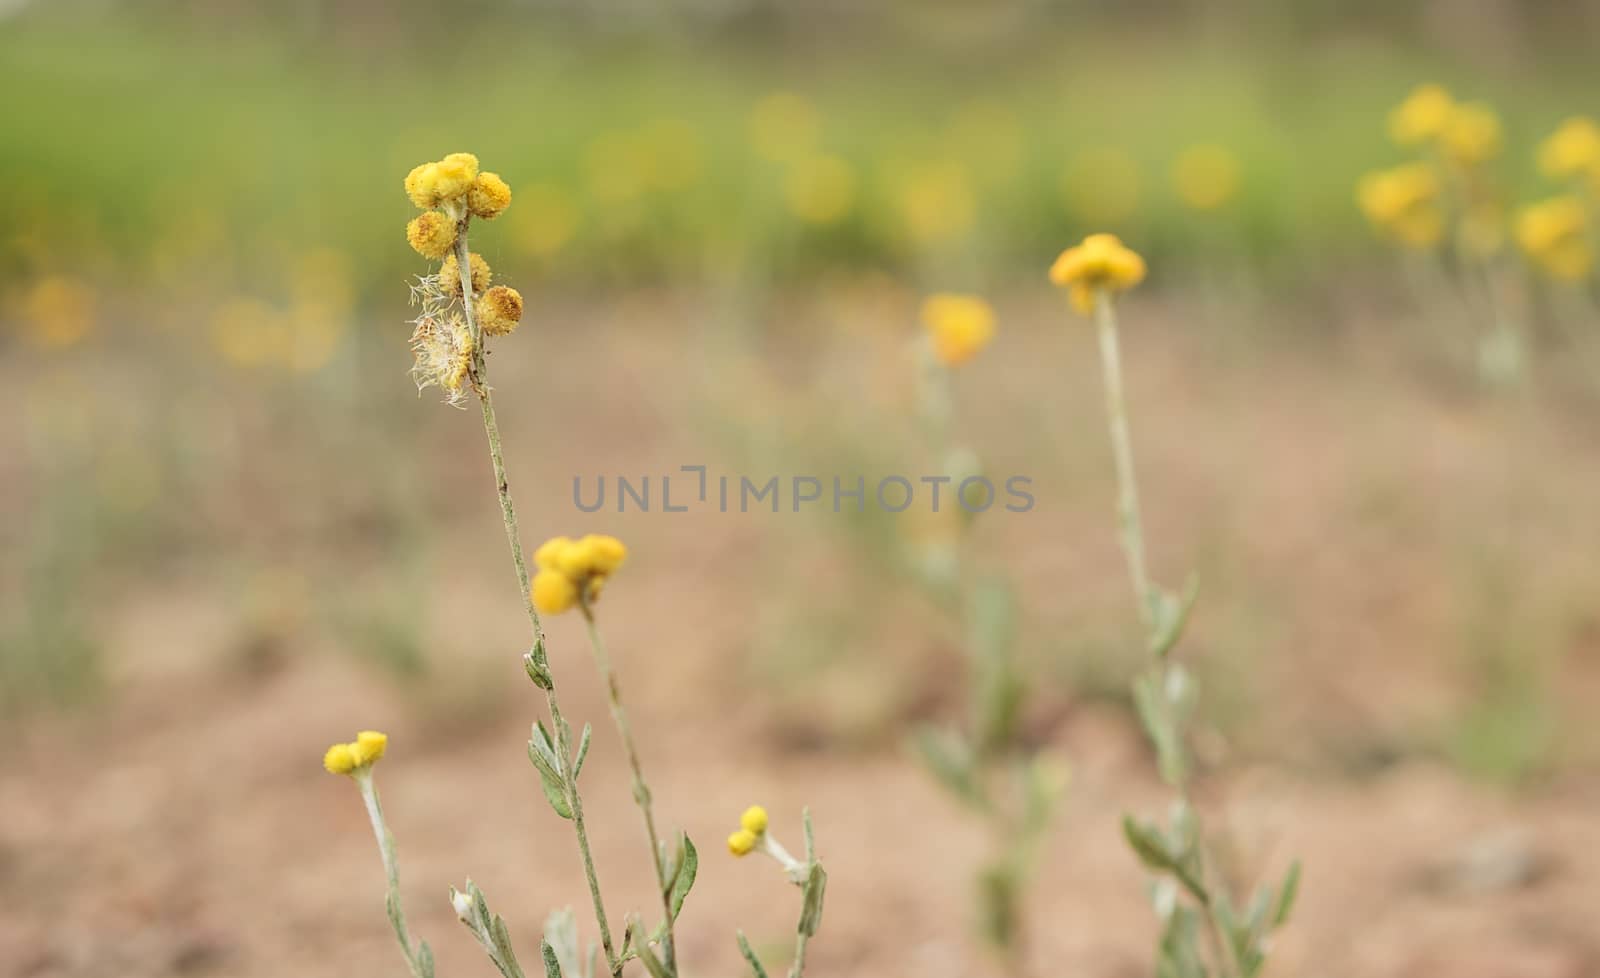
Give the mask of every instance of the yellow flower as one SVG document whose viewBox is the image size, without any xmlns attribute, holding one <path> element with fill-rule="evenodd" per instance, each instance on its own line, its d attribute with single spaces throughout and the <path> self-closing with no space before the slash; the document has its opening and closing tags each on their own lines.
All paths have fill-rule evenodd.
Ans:
<svg viewBox="0 0 1600 978">
<path fill-rule="evenodd" d="M 740 821 L 742 830 L 756 836 L 762 835 L 766 831 L 768 824 L 768 814 L 762 806 L 750 806 L 742 813 Z"/>
<path fill-rule="evenodd" d="M 588 535 L 577 540 L 562 536 L 549 539 L 535 551 L 534 560 L 539 570 L 533 582 L 534 604 L 541 612 L 555 614 L 567 610 L 580 601 L 587 603 L 597 601 L 608 578 L 626 559 L 627 547 L 615 537 L 603 535 Z"/>
<path fill-rule="evenodd" d="M 478 175 L 467 196 L 468 207 L 473 215 L 488 220 L 492 220 L 508 208 L 512 198 L 511 188 L 497 173 L 485 172 Z"/>
<path fill-rule="evenodd" d="M 360 731 L 354 743 L 354 749 L 359 763 L 363 765 L 369 765 L 382 758 L 385 752 L 388 736 L 380 731 Z"/>
<path fill-rule="evenodd" d="M 1413 163 L 1367 174 L 1358 185 L 1358 203 L 1369 221 L 1377 228 L 1410 247 L 1427 248 L 1437 244 L 1445 231 L 1444 214 L 1440 203 L 1441 189 L 1439 177 L 1432 167 L 1424 163 Z"/>
<path fill-rule="evenodd" d="M 29 292 L 23 304 L 23 319 L 28 328 L 27 335 L 38 346 L 48 348 L 64 348 L 74 345 L 88 334 L 93 326 L 95 315 L 95 295 L 88 285 L 77 280 L 61 276 L 50 276 L 40 280 Z"/>
<path fill-rule="evenodd" d="M 1389 133 L 1394 142 L 1403 146 L 1417 146 L 1439 138 L 1450 124 L 1456 107 L 1453 97 L 1441 85 L 1425 84 L 1416 88 L 1389 116 Z"/>
<path fill-rule="evenodd" d="M 458 259 L 453 252 L 445 256 L 438 275 L 440 288 L 448 295 L 459 298 L 462 293 Z M 469 258 L 469 264 L 471 271 L 471 286 L 475 295 L 481 295 L 487 290 L 492 279 L 492 270 L 484 258 L 476 252 L 471 252 Z"/>
<path fill-rule="evenodd" d="M 1501 147 L 1501 124 L 1494 110 L 1484 102 L 1462 103 L 1456 107 L 1443 131 L 1439 135 L 1439 141 L 1445 153 L 1458 163 L 1468 166 L 1484 163 L 1497 155 Z"/>
<path fill-rule="evenodd" d="M 445 157 L 435 165 L 434 176 L 434 184 L 436 192 L 441 199 L 448 201 L 462 197 L 472 188 L 479 174 L 479 160 L 471 153 L 452 153 Z"/>
<path fill-rule="evenodd" d="M 1097 293 L 1126 291 L 1143 281 L 1147 268 L 1142 257 L 1124 245 L 1116 235 L 1101 233 L 1089 235 L 1080 245 L 1068 249 L 1060 255 L 1050 270 L 1050 279 L 1056 286 L 1068 288 L 1074 306 L 1085 314 L 1092 312 Z"/>
<path fill-rule="evenodd" d="M 932 341 L 935 354 L 940 361 L 950 368 L 967 362 L 989 344 L 995 331 L 995 316 L 988 303 L 976 295 L 941 293 L 930 296 L 924 301 L 921 312 L 922 321 Z"/>
<path fill-rule="evenodd" d="M 557 614 L 567 611 L 577 602 L 578 594 L 577 585 L 568 577 L 556 570 L 541 570 L 536 573 L 532 583 L 532 601 L 537 610 L 545 614 Z"/>
<path fill-rule="evenodd" d="M 325 753 L 324 760 L 325 769 L 330 773 L 337 774 L 351 774 L 359 765 L 357 755 L 351 743 L 337 743 L 330 746 Z"/>
<path fill-rule="evenodd" d="M 407 195 L 413 204 L 421 209 L 428 210 L 437 207 L 442 201 L 438 192 L 438 163 L 426 163 L 413 168 L 405 179 L 404 184 Z"/>
<path fill-rule="evenodd" d="M 523 299 L 518 291 L 506 286 L 497 286 L 483 293 L 475 308 L 479 328 L 489 336 L 508 336 L 516 329 L 523 313 Z"/>
<path fill-rule="evenodd" d="M 437 211 L 428 211 L 408 223 L 406 231 L 408 243 L 423 257 L 435 260 L 442 259 L 454 245 L 457 237 L 456 223 L 444 214 Z"/>
<path fill-rule="evenodd" d="M 753 851 L 758 841 L 757 835 L 743 828 L 730 834 L 727 841 L 729 852 L 736 857 L 741 857 Z"/>
<path fill-rule="evenodd" d="M 785 200 L 791 213 L 803 222 L 819 226 L 835 224 L 847 216 L 851 210 L 856 196 L 856 177 L 848 163 L 834 156 L 816 155 L 794 163 L 786 173 L 783 187 Z"/>
<path fill-rule="evenodd" d="M 1538 159 L 1541 172 L 1551 179 L 1570 179 L 1600 167 L 1600 127 L 1590 117 L 1580 116 L 1566 119 L 1556 131 L 1539 146 Z"/>
<path fill-rule="evenodd" d="M 326 751 L 324 757 L 324 768 L 334 774 L 354 774 L 366 769 L 378 761 L 384 754 L 388 737 L 379 731 L 361 731 L 353 742 L 332 744 Z"/>
<path fill-rule="evenodd" d="M 1192 209 L 1204 211 L 1219 208 L 1235 196 L 1239 182 L 1239 165 L 1235 156 L 1225 148 L 1215 145 L 1196 145 L 1186 149 L 1174 160 L 1171 176 L 1174 187 L 1180 199 Z"/>
<path fill-rule="evenodd" d="M 1518 216 L 1516 234 L 1519 245 L 1549 276 L 1560 281 L 1577 282 L 1587 278 L 1593 267 L 1595 256 L 1588 223 L 1588 216 L 1582 200 L 1574 196 L 1560 196 L 1528 206 Z"/>
</svg>

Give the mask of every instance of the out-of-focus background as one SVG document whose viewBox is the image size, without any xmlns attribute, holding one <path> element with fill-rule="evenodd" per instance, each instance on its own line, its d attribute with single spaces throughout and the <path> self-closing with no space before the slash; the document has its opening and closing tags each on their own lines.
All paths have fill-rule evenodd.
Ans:
<svg viewBox="0 0 1600 978">
<path fill-rule="evenodd" d="M 941 559 L 949 528 L 909 515 L 854 521 L 825 512 L 579 512 L 571 483 L 708 466 L 711 476 L 919 474 L 930 466 L 915 423 L 918 305 L 932 291 L 980 293 L 998 312 L 996 341 L 956 375 L 957 430 L 993 474 L 1030 476 L 1036 507 L 980 517 L 966 558 L 1017 581 L 1033 739 L 1070 763 L 1074 778 L 1028 905 L 1038 974 L 1148 974 L 1155 925 L 1116 818 L 1166 804 L 1125 693 L 1140 653 L 1116 538 L 1094 335 L 1043 278 L 1057 252 L 1092 231 L 1113 230 L 1150 260 L 1151 279 L 1122 306 L 1135 435 L 1157 575 L 1204 581 L 1185 655 L 1204 687 L 1201 792 L 1242 883 L 1302 855 L 1305 895 L 1271 965 L 1279 974 L 1575 977 L 1600 973 L 1600 732 L 1600 323 L 1589 284 L 1549 283 L 1508 244 L 1495 256 L 1502 305 L 1525 341 L 1518 376 L 1487 384 L 1475 369 L 1480 307 L 1462 269 L 1399 251 L 1365 226 L 1354 189 L 1362 173 L 1405 158 L 1386 138 L 1386 113 L 1418 83 L 1434 80 L 1500 111 L 1504 150 L 1489 166 L 1505 209 L 1552 194 L 1534 149 L 1567 116 L 1600 111 L 1600 3 L 1505 0 L 1018 2 L 142 2 L 0 2 L 0 865 L 0 976 L 399 974 L 376 855 L 354 792 L 317 763 L 326 743 L 375 726 L 393 738 L 380 772 L 413 922 L 452 976 L 487 966 L 443 897 L 468 875 L 484 887 L 532 962 L 546 912 L 585 899 L 568 829 L 544 804 L 523 741 L 542 705 L 519 663 L 526 639 L 477 418 L 411 386 L 407 281 L 430 270 L 404 243 L 406 171 L 451 151 L 471 150 L 515 190 L 506 216 L 474 228 L 474 246 L 528 301 L 523 325 L 492 357 L 510 471 L 529 544 L 558 533 L 615 532 L 633 548 L 603 610 L 663 819 L 701 840 L 706 857 L 680 929 L 686 975 L 737 974 L 734 927 L 781 962 L 795 902 L 768 867 L 724 857 L 719 841 L 743 805 L 761 800 L 791 840 L 809 803 L 832 880 L 813 973 L 968 977 L 998 970 L 973 933 L 967 879 L 986 841 L 907 755 L 908 730 L 961 719 L 966 672 L 959 638 L 900 558 Z M 650 901 L 626 779 L 580 630 L 569 615 L 549 622 L 553 664 L 576 717 L 597 723 L 586 804 L 617 914 Z"/>
</svg>

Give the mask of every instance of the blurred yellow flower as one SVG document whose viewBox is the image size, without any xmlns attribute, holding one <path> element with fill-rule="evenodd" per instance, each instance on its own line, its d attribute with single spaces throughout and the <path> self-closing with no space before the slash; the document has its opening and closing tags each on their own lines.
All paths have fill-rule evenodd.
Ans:
<svg viewBox="0 0 1600 978">
<path fill-rule="evenodd" d="M 1129 153 L 1117 147 L 1096 147 L 1080 151 L 1070 160 L 1062 175 L 1060 186 L 1063 202 L 1074 217 L 1091 225 L 1114 225 L 1125 221 L 1137 211 L 1141 192 L 1138 164 Z"/>
<path fill-rule="evenodd" d="M 1571 179 L 1600 168 L 1600 126 L 1589 116 L 1577 116 L 1565 120 L 1554 133 L 1541 143 L 1538 152 L 1539 168 L 1544 175 L 1555 180 Z"/>
<path fill-rule="evenodd" d="M 923 164 L 908 174 L 899 188 L 899 206 L 909 234 L 918 243 L 931 244 L 945 242 L 961 237 L 970 230 L 975 220 L 977 204 L 964 167 L 954 160 Z"/>
<path fill-rule="evenodd" d="M 1130 249 L 1114 234 L 1100 233 L 1089 235 L 1080 245 L 1064 250 L 1051 267 L 1049 275 L 1053 284 L 1068 289 L 1074 308 L 1085 314 L 1092 312 L 1098 294 L 1126 291 L 1142 282 L 1146 274 L 1146 265 L 1142 257 Z"/>
<path fill-rule="evenodd" d="M 647 182 L 655 189 L 668 192 L 682 190 L 691 186 L 699 179 L 702 170 L 700 140 L 699 134 L 692 125 L 680 119 L 660 119 L 649 124 L 639 133 L 636 142 L 643 161 Z"/>
<path fill-rule="evenodd" d="M 246 368 L 260 367 L 283 359 L 289 346 L 289 326 L 283 313 L 261 300 L 246 296 L 238 296 L 226 301 L 218 307 L 211 317 L 210 334 L 213 347 L 220 356 L 235 367 Z"/>
<path fill-rule="evenodd" d="M 388 737 L 380 731 L 361 731 L 353 742 L 332 744 L 326 751 L 324 757 L 324 768 L 331 773 L 349 775 L 360 774 L 377 762 L 385 753 Z"/>
<path fill-rule="evenodd" d="M 549 539 L 535 551 L 534 560 L 538 570 L 532 583 L 532 599 L 536 609 L 545 614 L 559 614 L 576 605 L 586 606 L 597 600 L 606 581 L 627 559 L 627 547 L 613 536 L 591 534 L 576 540 L 563 536 Z"/>
<path fill-rule="evenodd" d="M 850 165 L 840 158 L 829 155 L 812 155 L 796 161 L 788 169 L 784 178 L 784 198 L 790 212 L 801 221 L 815 225 L 831 225 L 843 220 L 851 212 L 856 196 L 856 176 Z"/>
<path fill-rule="evenodd" d="M 58 349 L 71 346 L 82 340 L 92 329 L 95 315 L 95 293 L 86 283 L 65 276 L 53 275 L 40 279 L 24 296 L 21 312 L 26 336 L 36 347 Z"/>
<path fill-rule="evenodd" d="M 1446 155 L 1456 162 L 1465 166 L 1483 164 L 1500 153 L 1502 136 L 1500 120 L 1492 107 L 1480 102 L 1458 104 L 1439 136 L 1440 145 Z"/>
<path fill-rule="evenodd" d="M 751 145 L 758 155 L 772 162 L 790 162 L 813 152 L 820 133 L 820 115 L 812 103 L 803 96 L 790 92 L 777 92 L 764 97 L 752 109 L 748 122 L 748 134 Z"/>
<path fill-rule="evenodd" d="M 1173 163 L 1171 174 L 1173 185 L 1180 199 L 1188 206 L 1196 210 L 1214 210 L 1229 202 L 1237 193 L 1240 177 L 1240 166 L 1234 154 L 1222 146 L 1211 144 L 1189 146 L 1180 153 Z"/>
<path fill-rule="evenodd" d="M 538 258 L 546 259 L 556 254 L 574 238 L 581 220 L 579 207 L 572 194 L 554 184 L 542 183 L 529 186 L 520 192 L 518 210 L 508 219 L 514 223 L 513 237 L 526 253 Z"/>
<path fill-rule="evenodd" d="M 1401 104 L 1391 111 L 1389 118 L 1389 133 L 1394 142 L 1402 146 L 1417 146 L 1440 138 L 1450 124 L 1456 108 L 1454 99 L 1445 88 L 1436 84 L 1424 84 L 1414 89 Z"/>
<path fill-rule="evenodd" d="M 1528 206 L 1519 214 L 1516 225 L 1516 238 L 1521 247 L 1549 277 L 1566 282 L 1578 282 L 1588 277 L 1593 267 L 1595 256 L 1587 211 L 1581 198 L 1568 195 L 1553 198 Z"/>
<path fill-rule="evenodd" d="M 922 305 L 921 318 L 931 340 L 935 356 L 946 366 L 953 367 L 965 363 L 989 344 L 995 331 L 995 316 L 989 304 L 981 297 L 964 294 L 940 293 L 928 297 Z"/>
<path fill-rule="evenodd" d="M 729 852 L 736 857 L 742 857 L 753 851 L 758 841 L 758 835 L 742 828 L 729 835 L 727 842 Z"/>
<path fill-rule="evenodd" d="M 350 774 L 358 767 L 357 756 L 352 744 L 348 743 L 336 743 L 327 748 L 324 757 L 324 767 L 329 773 L 338 774 Z"/>
<path fill-rule="evenodd" d="M 1439 243 L 1445 231 L 1445 218 L 1440 199 L 1442 189 L 1438 175 L 1432 166 L 1418 162 L 1366 174 L 1358 185 L 1357 200 L 1363 212 L 1374 227 L 1412 248 L 1429 248 Z"/>
<path fill-rule="evenodd" d="M 742 813 L 740 821 L 743 830 L 759 836 L 766 831 L 769 823 L 768 813 L 762 806 L 754 805 L 748 808 Z"/>
</svg>

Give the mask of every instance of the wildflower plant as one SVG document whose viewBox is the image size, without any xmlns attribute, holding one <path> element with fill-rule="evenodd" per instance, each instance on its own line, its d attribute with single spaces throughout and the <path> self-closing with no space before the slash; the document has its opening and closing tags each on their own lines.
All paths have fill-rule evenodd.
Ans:
<svg viewBox="0 0 1600 978">
<path fill-rule="evenodd" d="M 1064 770 L 1053 758 L 1026 743 L 1020 731 L 1026 683 L 1015 652 L 1015 599 L 1012 585 L 1000 575 L 974 575 L 967 549 L 973 520 L 960 495 L 968 479 L 982 475 L 977 455 L 954 439 L 952 422 L 955 407 L 952 373 L 981 352 L 995 336 L 995 314 L 986 301 L 974 295 L 943 293 L 928 297 L 921 310 L 925 331 L 917 348 L 921 365 L 921 414 L 930 447 L 958 495 L 948 510 L 959 525 L 949 551 L 921 561 L 922 584 L 939 604 L 956 608 L 970 664 L 966 683 L 968 721 L 964 729 L 932 727 L 918 731 L 913 741 L 918 755 L 941 786 L 988 824 L 993 844 L 975 882 L 980 930 L 1014 974 L 1023 971 L 1025 952 L 1025 891 L 1037 862 L 1037 853 L 1066 786 Z"/>
<path fill-rule="evenodd" d="M 595 609 L 604 588 L 628 557 L 627 547 L 613 536 L 555 537 L 534 552 L 532 574 L 522 546 L 487 369 L 487 341 L 512 335 L 523 315 L 522 295 L 507 286 L 492 284 L 493 271 L 481 256 L 469 250 L 468 235 L 472 219 L 493 220 L 511 205 L 511 188 L 495 174 L 481 171 L 476 156 L 456 153 L 414 168 L 403 183 L 408 198 L 424 212 L 407 225 L 406 239 L 421 256 L 441 263 L 437 272 L 419 277 L 410 291 L 421 312 L 412 324 L 413 377 L 420 388 L 440 387 L 448 403 L 459 406 L 475 396 L 479 404 L 507 538 L 532 638 L 522 664 L 531 682 L 544 693 L 549 719 L 534 722 L 527 750 L 549 804 L 558 816 L 571 822 L 600 940 L 581 954 L 575 919 L 569 910 L 548 916 L 540 956 L 547 978 L 599 978 L 602 954 L 605 974 L 620 978 L 627 963 L 637 960 L 652 978 L 675 978 L 679 973 L 675 925 L 698 874 L 699 854 L 685 832 L 664 835 L 657 826 L 651 793 Z M 611 715 L 631 769 L 633 798 L 641 814 L 656 882 L 660 919 L 650 928 L 639 913 L 626 914 L 620 939 L 613 928 L 594 863 L 579 784 L 593 735 L 588 723 L 577 737 L 561 708 L 540 616 L 577 609 L 584 618 L 595 663 L 608 693 Z M 433 978 L 434 960 L 428 944 L 411 940 L 401 903 L 394 841 L 384 823 L 371 770 L 388 745 L 386 736 L 370 731 L 327 749 L 323 764 L 329 772 L 351 776 L 360 789 L 377 836 L 389 886 L 385 905 L 413 978 Z M 482 891 L 470 880 L 448 892 L 453 910 L 504 978 L 525 978 L 504 919 L 492 912 Z M 805 943 L 819 926 L 825 874 L 816 858 L 808 814 L 804 864 L 784 855 L 791 880 L 803 888 L 803 909 L 794 978 L 803 970 Z M 764 841 L 769 854 L 784 851 L 766 836 L 765 812 L 752 808 L 743 828 Z M 760 963 L 746 953 L 759 976 Z"/>
<path fill-rule="evenodd" d="M 804 972 L 808 943 L 820 926 L 827 875 L 816 855 L 813 830 L 809 810 L 802 812 L 805 860 L 797 860 L 772 836 L 768 814 L 762 806 L 751 806 L 741 814 L 740 828 L 731 833 L 727 841 L 728 849 L 733 856 L 740 857 L 759 852 L 775 861 L 791 883 L 801 888 L 801 910 L 796 929 L 795 947 L 788 978 L 799 978 Z M 738 947 L 756 978 L 768 978 L 768 972 L 742 931 L 737 934 Z"/>
<path fill-rule="evenodd" d="M 1096 234 L 1062 253 L 1049 271 L 1052 282 L 1068 291 L 1073 309 L 1094 319 L 1102 362 L 1109 432 L 1118 486 L 1117 505 L 1121 542 L 1145 637 L 1149 663 L 1133 682 L 1133 699 L 1139 719 L 1154 748 L 1160 776 L 1176 793 L 1166 826 L 1130 815 L 1123 818 L 1123 834 L 1132 851 L 1156 878 L 1151 890 L 1152 903 L 1162 922 L 1156 973 L 1164 978 L 1251 978 L 1264 966 L 1270 935 L 1288 920 L 1299 886 L 1299 863 L 1293 864 L 1279 884 L 1260 887 L 1244 905 L 1236 904 L 1219 872 L 1190 793 L 1194 770 L 1187 740 L 1198 702 L 1198 685 L 1188 669 L 1173 656 L 1198 593 L 1193 576 L 1179 593 L 1163 588 L 1152 579 L 1148 566 L 1122 371 L 1115 296 L 1141 283 L 1146 273 L 1145 261 L 1112 234 Z"/>
</svg>

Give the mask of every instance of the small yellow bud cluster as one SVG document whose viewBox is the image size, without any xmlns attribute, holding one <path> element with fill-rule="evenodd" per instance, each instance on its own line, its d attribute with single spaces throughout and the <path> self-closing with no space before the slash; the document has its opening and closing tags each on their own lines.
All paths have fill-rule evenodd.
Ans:
<svg viewBox="0 0 1600 978">
<path fill-rule="evenodd" d="M 1441 200 L 1442 184 L 1436 170 L 1427 163 L 1416 162 L 1367 174 L 1359 184 L 1357 198 L 1363 212 L 1374 227 L 1409 247 L 1428 248 L 1437 244 L 1444 235 L 1445 215 Z"/>
<path fill-rule="evenodd" d="M 931 340 L 935 356 L 947 367 L 954 367 L 967 362 L 988 345 L 995 333 L 995 315 L 988 303 L 979 296 L 965 294 L 939 293 L 928 297 L 922 305 L 921 320 Z"/>
<path fill-rule="evenodd" d="M 1540 145 L 1538 153 L 1539 168 L 1544 175 L 1553 180 L 1572 180 L 1587 176 L 1600 188 L 1600 127 L 1592 118 L 1580 116 L 1566 119 L 1557 130 Z"/>
<path fill-rule="evenodd" d="M 385 734 L 375 731 L 361 731 L 353 742 L 332 744 L 327 750 L 324 757 L 324 768 L 331 773 L 347 775 L 358 774 L 368 769 L 384 755 L 388 739 Z"/>
<path fill-rule="evenodd" d="M 1455 162 L 1464 166 L 1483 164 L 1500 153 L 1502 137 L 1499 118 L 1492 108 L 1481 102 L 1460 103 L 1444 88 L 1436 84 L 1425 84 L 1414 89 L 1406 99 L 1389 114 L 1389 133 L 1394 142 L 1403 147 L 1435 148 Z"/>
<path fill-rule="evenodd" d="M 1146 265 L 1142 257 L 1130 249 L 1114 234 L 1100 233 L 1090 235 L 1079 245 L 1068 249 L 1061 254 L 1050 269 L 1050 278 L 1053 284 L 1068 289 L 1073 306 L 1084 315 L 1092 312 L 1099 294 L 1126 291 L 1142 282 L 1146 274 Z"/>
<path fill-rule="evenodd" d="M 425 257 L 436 260 L 442 258 L 454 244 L 461 219 L 468 214 L 488 220 L 496 217 L 511 205 L 511 189 L 498 174 L 480 171 L 477 157 L 469 153 L 452 153 L 438 161 L 420 165 L 412 169 L 403 182 L 405 191 L 412 204 L 426 212 L 408 224 L 407 237 L 412 247 Z"/>
<path fill-rule="evenodd" d="M 741 827 L 729 836 L 727 842 L 730 853 L 737 857 L 746 855 L 753 851 L 766 833 L 769 821 L 767 811 L 762 806 L 751 806 L 745 810 L 740 819 Z"/>
<path fill-rule="evenodd" d="M 1526 207 L 1519 215 L 1516 226 L 1516 240 L 1526 254 L 1551 278 L 1566 282 L 1579 282 L 1588 277 L 1594 265 L 1595 251 L 1590 232 L 1588 215 L 1583 200 L 1571 195 L 1552 198 Z"/>
<path fill-rule="evenodd" d="M 598 599 L 607 580 L 627 559 L 627 547 L 615 537 L 603 535 L 588 535 L 576 540 L 564 536 L 552 538 L 540 546 L 533 556 L 538 570 L 531 584 L 532 602 L 537 610 L 546 614 L 558 614 L 580 604 L 586 607 Z"/>
</svg>

